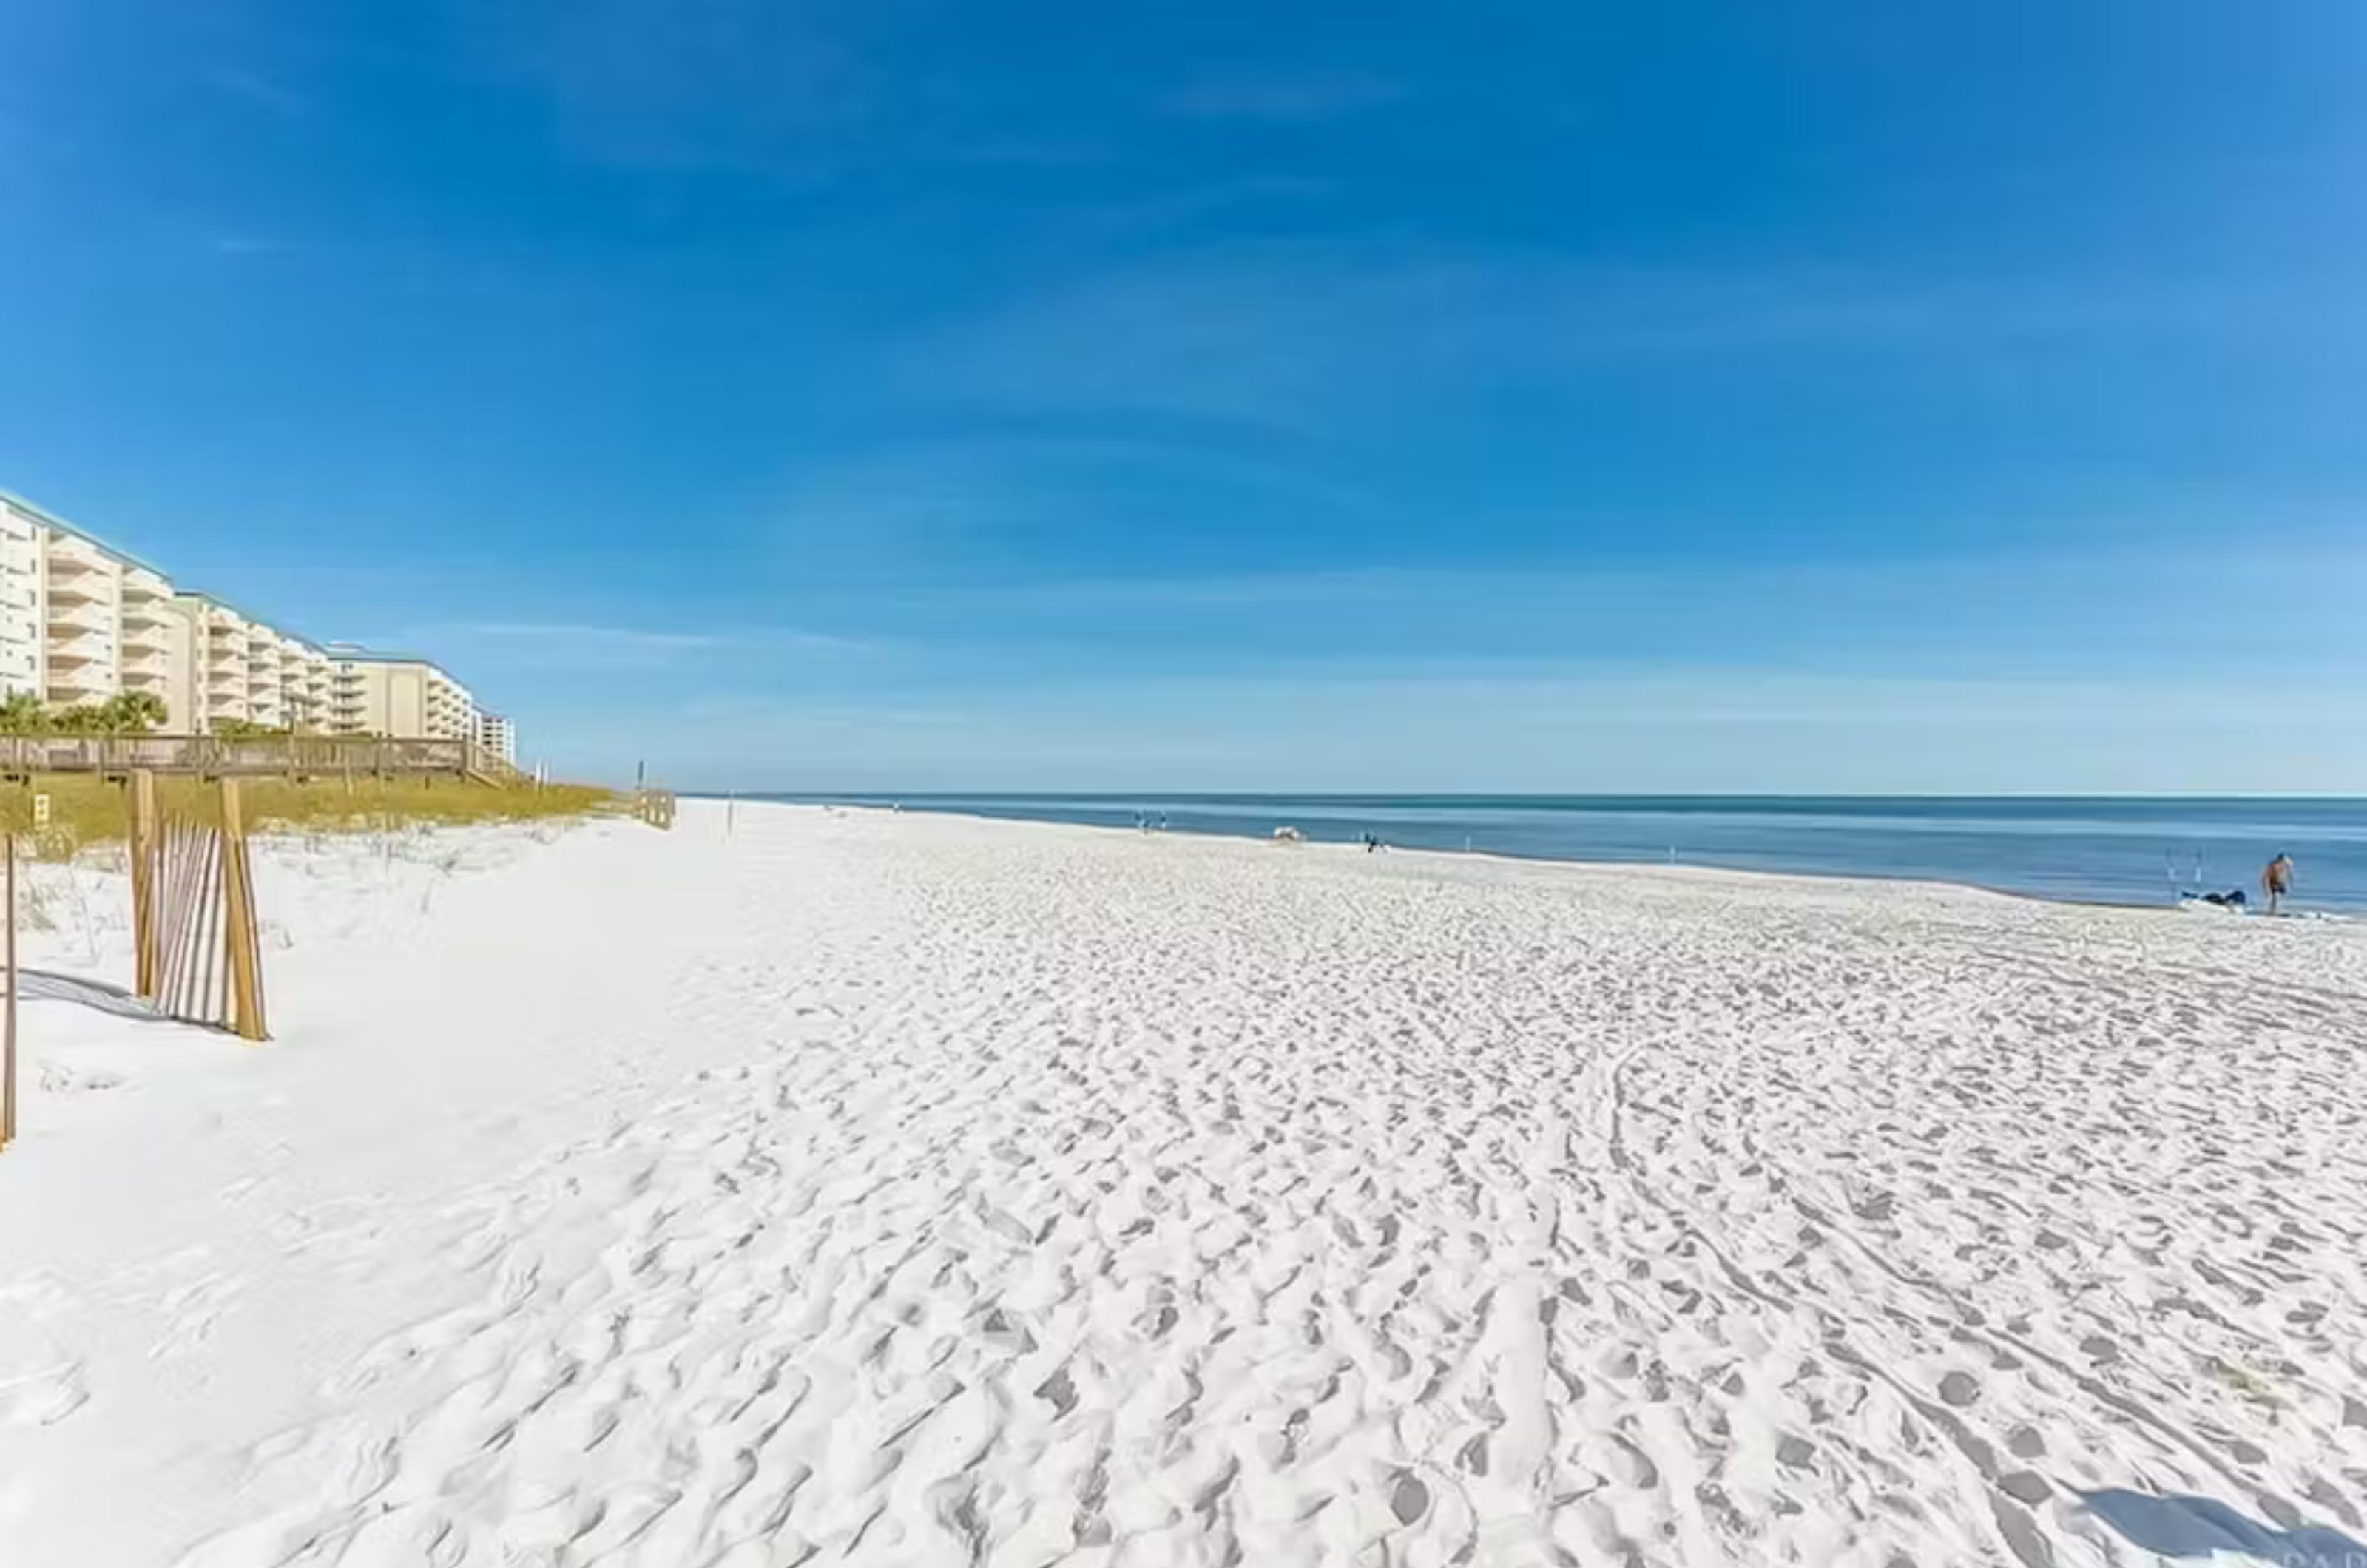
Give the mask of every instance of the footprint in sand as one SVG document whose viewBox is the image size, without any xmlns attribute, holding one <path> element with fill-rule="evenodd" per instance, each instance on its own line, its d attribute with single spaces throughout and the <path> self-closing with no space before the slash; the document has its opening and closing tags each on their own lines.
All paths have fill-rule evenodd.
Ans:
<svg viewBox="0 0 2367 1568">
<path fill-rule="evenodd" d="M 87 1402 L 83 1363 L 68 1359 L 26 1370 L 0 1372 L 0 1421 L 28 1427 L 51 1427 L 72 1415 Z"/>
</svg>

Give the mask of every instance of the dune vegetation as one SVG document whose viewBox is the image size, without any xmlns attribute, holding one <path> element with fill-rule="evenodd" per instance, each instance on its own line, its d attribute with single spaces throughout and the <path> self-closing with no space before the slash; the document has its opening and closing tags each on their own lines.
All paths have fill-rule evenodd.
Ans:
<svg viewBox="0 0 2367 1568">
<path fill-rule="evenodd" d="M 380 831 L 394 829 L 572 818 L 626 810 L 629 798 L 606 789 L 574 784 L 490 784 L 414 778 L 296 781 L 254 777 L 241 782 L 242 813 L 250 830 Z M 126 786 L 94 775 L 58 775 L 0 787 L 0 826 L 26 836 L 22 840 L 39 859 L 67 859 L 85 846 L 122 840 L 129 826 Z M 157 784 L 160 809 L 210 824 L 219 818 L 219 792 L 213 784 L 188 777 L 160 777 Z"/>
</svg>

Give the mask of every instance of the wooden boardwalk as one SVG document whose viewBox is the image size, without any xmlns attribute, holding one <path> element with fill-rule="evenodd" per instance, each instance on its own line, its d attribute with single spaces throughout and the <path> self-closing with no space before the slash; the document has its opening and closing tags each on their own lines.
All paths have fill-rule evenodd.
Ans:
<svg viewBox="0 0 2367 1568">
<path fill-rule="evenodd" d="M 282 736 L 231 739 L 212 736 L 147 735 L 95 737 L 0 737 L 0 779 L 19 780 L 45 774 L 89 773 L 123 778 L 139 770 L 210 778 L 267 776 L 300 778 L 438 776 L 501 783 L 515 772 L 493 752 L 470 741 L 448 739 L 389 739 L 365 737 Z"/>
</svg>

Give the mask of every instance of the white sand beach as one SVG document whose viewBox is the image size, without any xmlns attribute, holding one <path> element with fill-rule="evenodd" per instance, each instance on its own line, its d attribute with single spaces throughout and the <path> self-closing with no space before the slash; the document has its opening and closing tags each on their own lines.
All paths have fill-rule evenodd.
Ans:
<svg viewBox="0 0 2367 1568">
<path fill-rule="evenodd" d="M 129 976 L 121 879 L 39 868 L 50 929 L 28 939 L 24 1138 L 0 1158 L 0 1563 L 11 1568 L 781 1567 L 788 1564 L 2104 1564 L 2226 1552 L 2337 1562 L 2367 1531 L 2367 928 L 2053 906 L 1948 888 L 1516 863 L 782 807 L 691 804 L 671 835 L 629 823 L 266 844 L 259 867 L 274 1042 L 261 1047 L 106 1011 L 63 976 Z"/>
</svg>

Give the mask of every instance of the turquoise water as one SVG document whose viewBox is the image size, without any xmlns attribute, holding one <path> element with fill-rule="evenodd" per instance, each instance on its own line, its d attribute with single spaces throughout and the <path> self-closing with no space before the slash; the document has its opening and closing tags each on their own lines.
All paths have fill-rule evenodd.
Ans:
<svg viewBox="0 0 2367 1568">
<path fill-rule="evenodd" d="M 2259 867 L 2282 850 L 2297 862 L 2295 908 L 2367 913 L 2367 798 L 1325 795 L 982 795 L 780 796 L 1073 823 L 1133 829 L 1142 818 L 1175 831 L 1267 837 L 1277 825 L 1295 825 L 1311 840 L 1353 842 L 1368 831 L 1395 845 L 1554 859 L 1687 863 L 1778 872 L 1942 880 L 2063 899 L 2169 904 L 2180 890 L 2244 888 L 2256 897 Z"/>
</svg>

